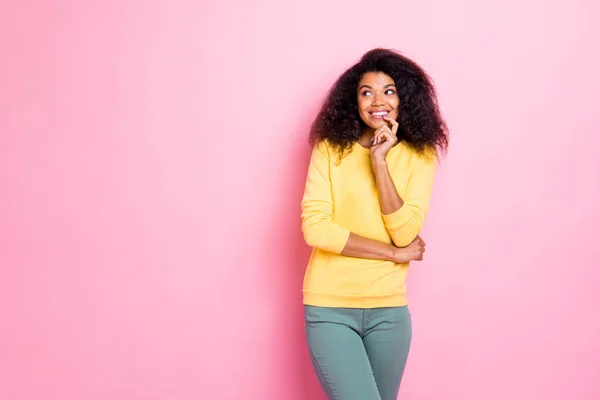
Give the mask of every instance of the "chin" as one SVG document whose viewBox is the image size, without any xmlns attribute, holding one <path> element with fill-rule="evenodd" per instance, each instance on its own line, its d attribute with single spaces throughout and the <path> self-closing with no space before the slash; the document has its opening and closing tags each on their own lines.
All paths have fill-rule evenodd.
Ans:
<svg viewBox="0 0 600 400">
<path fill-rule="evenodd" d="M 376 129 L 386 124 L 386 121 L 384 120 L 378 120 L 374 121 L 368 121 L 370 122 L 366 124 L 373 129 Z"/>
</svg>

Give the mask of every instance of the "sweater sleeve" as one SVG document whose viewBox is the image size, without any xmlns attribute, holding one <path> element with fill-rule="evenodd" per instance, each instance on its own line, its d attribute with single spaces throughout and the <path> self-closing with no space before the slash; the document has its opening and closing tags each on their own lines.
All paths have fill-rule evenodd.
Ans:
<svg viewBox="0 0 600 400">
<path fill-rule="evenodd" d="M 332 187 L 330 179 L 330 157 L 328 147 L 323 141 L 313 148 L 308 170 L 305 189 L 301 204 L 302 231 L 306 242 L 309 246 L 337 254 L 341 254 L 350 235 L 350 231 L 336 224 L 333 219 L 334 215 L 332 192 Z"/>
<path fill-rule="evenodd" d="M 437 158 L 431 153 L 427 157 L 417 156 L 415 160 L 416 162 L 408 180 L 407 188 L 403 197 L 404 205 L 394 212 L 383 216 L 384 223 L 394 243 L 398 247 L 404 247 L 409 245 L 416 237 L 419 233 L 423 225 L 429 210 L 430 199 L 432 192 L 437 163 Z"/>
</svg>

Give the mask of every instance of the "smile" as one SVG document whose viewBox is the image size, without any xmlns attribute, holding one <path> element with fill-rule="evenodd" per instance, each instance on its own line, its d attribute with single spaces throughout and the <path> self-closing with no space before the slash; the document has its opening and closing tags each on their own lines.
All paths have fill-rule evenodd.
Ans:
<svg viewBox="0 0 600 400">
<path fill-rule="evenodd" d="M 387 111 L 379 111 L 375 112 L 370 112 L 370 113 L 374 118 L 378 119 L 382 119 L 383 117 L 388 115 L 390 113 Z"/>
</svg>

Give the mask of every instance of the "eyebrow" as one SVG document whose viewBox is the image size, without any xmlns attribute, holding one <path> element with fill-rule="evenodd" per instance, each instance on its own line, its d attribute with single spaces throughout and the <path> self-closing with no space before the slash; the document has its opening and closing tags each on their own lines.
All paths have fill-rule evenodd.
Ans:
<svg viewBox="0 0 600 400">
<path fill-rule="evenodd" d="M 360 89 L 365 88 L 372 89 L 372 87 L 368 85 L 361 85 L 358 90 L 362 90 Z M 392 83 L 386 85 L 385 84 L 384 89 L 392 86 L 395 87 L 396 87 L 396 85 Z"/>
</svg>

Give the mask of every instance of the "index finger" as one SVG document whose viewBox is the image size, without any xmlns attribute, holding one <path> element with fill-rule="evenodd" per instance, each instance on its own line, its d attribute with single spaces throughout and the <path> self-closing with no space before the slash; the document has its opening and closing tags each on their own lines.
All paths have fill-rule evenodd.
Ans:
<svg viewBox="0 0 600 400">
<path fill-rule="evenodd" d="M 393 125 L 398 125 L 398 122 L 394 119 L 388 116 L 383 116 L 383 119 L 389 122 Z"/>
<path fill-rule="evenodd" d="M 395 134 L 398 128 L 399 124 L 396 120 L 387 116 L 383 116 L 383 119 L 392 125 L 392 132 Z"/>
</svg>

